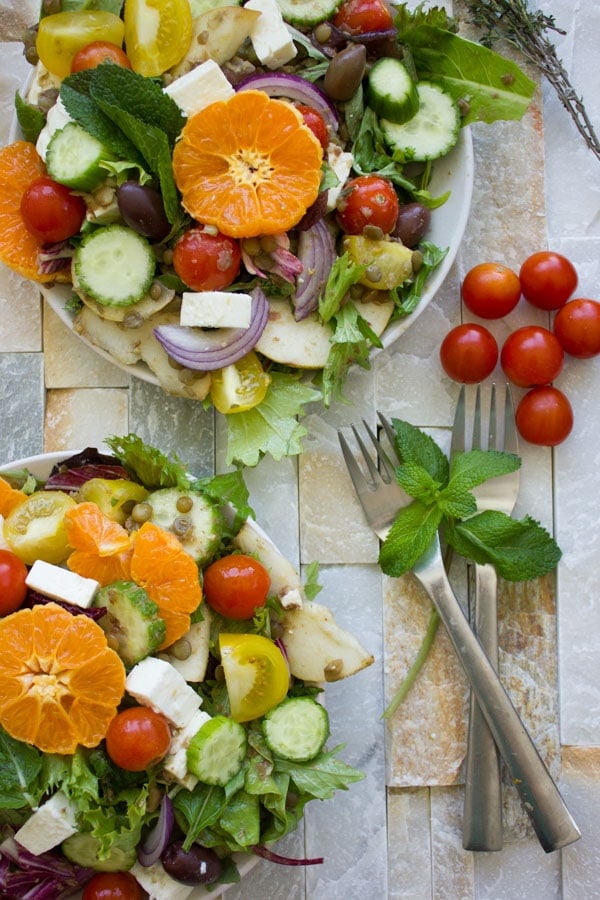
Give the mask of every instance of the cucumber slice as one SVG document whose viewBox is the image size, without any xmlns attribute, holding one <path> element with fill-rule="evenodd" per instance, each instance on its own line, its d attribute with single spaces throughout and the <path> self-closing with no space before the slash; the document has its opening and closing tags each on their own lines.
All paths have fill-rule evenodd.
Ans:
<svg viewBox="0 0 600 900">
<path fill-rule="evenodd" d="M 145 502 L 151 506 L 151 521 L 165 530 L 175 533 L 188 553 L 201 565 L 210 560 L 214 555 L 220 543 L 224 528 L 224 522 L 217 506 L 197 492 L 171 488 L 165 488 L 150 493 Z"/>
<path fill-rule="evenodd" d="M 283 19 L 290 24 L 300 26 L 312 26 L 332 18 L 341 4 L 342 0 L 277 0 Z"/>
<path fill-rule="evenodd" d="M 286 699 L 267 713 L 263 720 L 262 728 L 266 743 L 275 754 L 284 758 L 296 761 L 307 761 L 314 758 L 322 749 L 329 735 L 329 715 L 322 705 L 310 697 L 305 696 Z"/>
<path fill-rule="evenodd" d="M 117 581 L 100 589 L 95 596 L 93 606 L 106 608 L 106 614 L 97 621 L 106 634 L 108 643 L 119 655 L 126 667 L 131 668 L 138 662 L 157 651 L 165 639 L 166 627 L 164 619 L 160 616 L 158 605 L 150 599 L 144 589 L 131 582 L 125 581 Z"/>
<path fill-rule="evenodd" d="M 110 872 L 124 871 L 129 870 L 137 858 L 135 847 L 121 847 L 116 843 L 112 845 L 109 853 L 105 858 L 100 858 L 101 841 L 89 832 L 78 832 L 62 842 L 61 849 L 67 859 L 74 864 L 99 871 Z"/>
<path fill-rule="evenodd" d="M 408 161 L 421 161 L 434 160 L 447 154 L 457 142 L 460 129 L 460 112 L 452 97 L 436 84 L 428 82 L 418 82 L 417 87 L 419 98 L 419 110 L 413 117 L 403 124 L 398 124 L 384 118 L 379 121 L 386 141 L 391 149 L 400 151 Z"/>
<path fill-rule="evenodd" d="M 46 153 L 46 164 L 49 175 L 56 181 L 78 191 L 90 192 L 97 188 L 107 177 L 108 173 L 100 165 L 101 161 L 115 158 L 104 146 L 104 145 L 75 122 L 70 122 L 51 136 Z"/>
<path fill-rule="evenodd" d="M 412 118 L 417 112 L 419 108 L 419 97 L 417 85 L 402 62 L 397 59 L 384 57 L 375 62 L 368 75 L 368 104 L 378 116 L 395 123 L 401 124 Z"/>
<path fill-rule="evenodd" d="M 218 715 L 205 722 L 191 740 L 186 751 L 188 770 L 206 784 L 224 786 L 240 771 L 246 752 L 247 744 L 246 732 L 242 725 L 222 715 Z"/>
<path fill-rule="evenodd" d="M 82 290 L 102 305 L 122 307 L 132 305 L 145 296 L 152 282 L 155 273 L 156 261 L 149 242 L 141 235 L 122 225 L 112 225 L 99 228 L 85 237 L 75 252 L 73 262 L 75 277 Z"/>
</svg>

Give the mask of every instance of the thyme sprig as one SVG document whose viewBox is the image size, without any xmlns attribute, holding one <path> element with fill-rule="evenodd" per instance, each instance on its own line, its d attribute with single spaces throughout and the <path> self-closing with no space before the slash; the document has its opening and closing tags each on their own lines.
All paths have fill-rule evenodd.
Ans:
<svg viewBox="0 0 600 900">
<path fill-rule="evenodd" d="M 504 39 L 516 46 L 537 68 L 555 90 L 563 106 L 571 117 L 589 149 L 600 159 L 600 141 L 588 116 L 582 98 L 576 92 L 551 40 L 546 36 L 549 30 L 562 35 L 567 33 L 556 25 L 554 17 L 541 12 L 529 10 L 525 0 L 464 0 L 473 24 L 485 30 L 479 42 L 490 48 L 495 40 Z"/>
</svg>

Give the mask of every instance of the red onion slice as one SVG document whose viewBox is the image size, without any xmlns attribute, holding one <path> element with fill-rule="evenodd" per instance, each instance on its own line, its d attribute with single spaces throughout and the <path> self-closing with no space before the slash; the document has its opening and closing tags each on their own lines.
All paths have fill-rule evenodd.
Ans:
<svg viewBox="0 0 600 900">
<path fill-rule="evenodd" d="M 269 73 L 259 73 L 248 76 L 236 85 L 236 91 L 252 89 L 263 91 L 272 97 L 285 97 L 313 107 L 319 111 L 323 116 L 327 125 L 334 131 L 338 131 L 339 117 L 334 104 L 324 92 L 313 84 L 300 76 L 281 72 L 271 72 Z"/>
<path fill-rule="evenodd" d="M 324 863 L 324 857 L 310 858 L 305 858 L 297 859 L 284 856 L 273 851 L 262 845 L 256 845 L 251 848 L 256 855 L 271 862 L 286 866 L 296 866 L 319 865 Z"/>
<path fill-rule="evenodd" d="M 294 318 L 299 321 L 305 318 L 318 307 L 319 296 L 327 280 L 330 271 L 336 257 L 335 244 L 333 236 L 325 220 L 319 220 L 309 229 L 299 233 L 297 254 L 303 265 L 303 273 L 298 276 L 296 292 L 292 299 L 294 310 Z"/>
<path fill-rule="evenodd" d="M 162 799 L 159 816 L 154 826 L 148 834 L 146 838 L 138 848 L 137 856 L 139 861 L 142 866 L 147 867 L 152 866 L 160 857 L 169 842 L 174 825 L 174 815 L 172 802 L 169 797 L 165 794 Z"/>
<path fill-rule="evenodd" d="M 252 292 L 251 320 L 248 328 L 219 328 L 207 330 L 179 325 L 161 325 L 156 327 L 153 332 L 159 342 L 171 358 L 187 368 L 202 371 L 211 371 L 231 365 L 251 351 L 258 341 L 268 321 L 269 303 L 263 291 L 257 287 Z"/>
</svg>

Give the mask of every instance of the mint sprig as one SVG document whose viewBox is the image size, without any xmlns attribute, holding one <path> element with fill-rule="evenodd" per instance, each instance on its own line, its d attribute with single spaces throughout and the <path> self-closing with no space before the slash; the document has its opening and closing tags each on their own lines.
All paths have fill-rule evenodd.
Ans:
<svg viewBox="0 0 600 900">
<path fill-rule="evenodd" d="M 522 462 L 516 454 L 490 450 L 473 450 L 455 455 L 450 463 L 435 441 L 415 426 L 401 420 L 392 419 L 396 450 L 402 462 L 396 470 L 396 480 L 413 500 L 399 511 L 387 538 L 380 547 L 379 564 L 386 575 L 397 577 L 410 570 L 434 538 L 437 531 L 441 531 L 446 543 L 459 554 L 480 564 L 491 563 L 500 576 L 510 581 L 525 581 L 544 575 L 555 568 L 561 556 L 561 551 L 552 537 L 541 525 L 529 516 L 516 520 L 503 512 L 489 511 L 478 513 L 473 489 L 490 479 L 517 470 Z"/>
</svg>

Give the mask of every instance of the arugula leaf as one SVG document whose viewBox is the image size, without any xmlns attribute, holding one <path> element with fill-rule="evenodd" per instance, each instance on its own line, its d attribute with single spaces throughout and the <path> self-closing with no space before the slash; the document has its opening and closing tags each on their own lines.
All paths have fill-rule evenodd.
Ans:
<svg viewBox="0 0 600 900">
<path fill-rule="evenodd" d="M 524 581 L 544 575 L 556 567 L 561 557 L 561 551 L 546 530 L 528 515 L 519 521 L 496 511 L 486 511 L 461 522 L 446 522 L 444 530 L 446 540 L 458 553 L 479 563 L 491 562 L 503 578 L 510 581 Z"/>
<path fill-rule="evenodd" d="M 402 318 L 413 312 L 420 302 L 426 282 L 430 275 L 441 263 L 448 252 L 448 248 L 442 249 L 427 241 L 422 241 L 418 248 L 423 255 L 422 263 L 416 275 L 390 291 L 390 298 L 394 300 L 395 306 L 391 321 Z"/>
<path fill-rule="evenodd" d="M 323 751 L 315 758 L 307 762 L 297 762 L 277 757 L 275 761 L 276 771 L 288 774 L 300 792 L 308 794 L 315 798 L 323 800 L 332 798 L 336 790 L 347 790 L 350 783 L 356 782 L 364 779 L 365 775 L 337 758 L 336 754 L 344 747 L 340 745 L 329 751 Z"/>
<path fill-rule="evenodd" d="M 18 122 L 22 132 L 24 140 L 35 143 L 41 131 L 45 124 L 45 118 L 42 112 L 37 106 L 27 103 L 17 90 L 15 94 L 15 110 Z"/>
<path fill-rule="evenodd" d="M 190 487 L 189 477 L 183 464 L 176 458 L 172 460 L 159 450 L 146 444 L 135 434 L 131 433 L 123 437 L 111 436 L 104 441 L 121 463 L 135 475 L 144 486 L 150 490 L 166 487 L 179 487 L 185 489 Z"/>
<path fill-rule="evenodd" d="M 19 809 L 25 806 L 32 807 L 36 806 L 44 792 L 45 786 L 38 783 L 39 776 L 42 772 L 42 754 L 36 749 L 13 738 L 0 728 L 0 809 Z"/>
<path fill-rule="evenodd" d="M 350 254 L 346 251 L 335 260 L 330 270 L 325 287 L 319 301 L 319 314 L 323 322 L 327 323 L 332 317 L 338 313 L 344 300 L 345 296 L 352 286 L 357 283 L 369 266 L 356 264 Z"/>
<path fill-rule="evenodd" d="M 350 365 L 358 365 L 367 370 L 371 365 L 369 355 L 372 347 L 382 347 L 381 341 L 360 313 L 356 304 L 347 301 L 334 317 L 335 328 L 331 339 L 332 345 L 322 372 L 323 402 L 327 408 L 335 400 L 343 400 L 343 387 Z"/>
<path fill-rule="evenodd" d="M 318 583 L 319 565 L 318 561 L 313 561 L 305 566 L 303 570 L 304 584 L 304 592 L 307 599 L 312 601 L 318 595 L 323 588 L 323 586 Z"/>
<path fill-rule="evenodd" d="M 225 790 L 221 787 L 207 785 L 199 781 L 192 791 L 180 791 L 173 796 L 173 807 L 178 819 L 185 823 L 183 830 L 186 834 L 184 845 L 186 852 L 190 848 L 204 829 L 216 823 L 226 806 Z"/>
<path fill-rule="evenodd" d="M 234 510 L 234 519 L 232 527 L 236 532 L 248 517 L 254 517 L 254 511 L 249 504 L 249 492 L 240 469 L 210 477 L 206 477 L 198 479 L 192 483 L 191 488 L 199 491 L 208 497 L 222 504 L 231 504 Z"/>
<path fill-rule="evenodd" d="M 398 577 L 411 569 L 431 543 L 442 520 L 442 513 L 436 505 L 426 504 L 419 500 L 415 500 L 400 510 L 387 538 L 380 547 L 379 564 L 386 575 Z"/>
<path fill-rule="evenodd" d="M 276 461 L 286 456 L 299 454 L 302 449 L 302 440 L 308 432 L 298 421 L 297 417 L 305 413 L 304 405 L 321 399 L 320 392 L 301 380 L 299 375 L 272 371 L 270 384 L 266 396 L 259 405 L 247 411 L 225 417 L 228 430 L 227 455 L 226 464 L 255 466 L 265 454 L 269 453 Z"/>
</svg>

